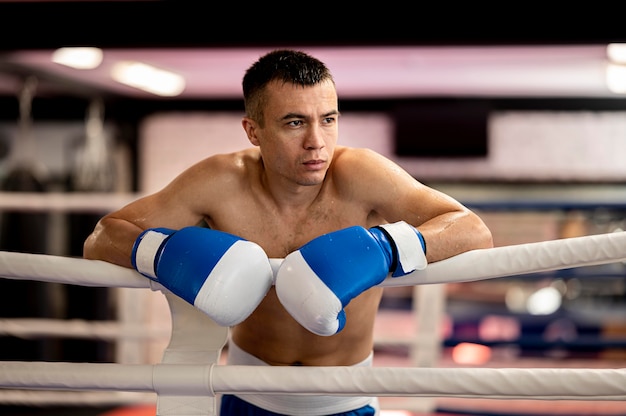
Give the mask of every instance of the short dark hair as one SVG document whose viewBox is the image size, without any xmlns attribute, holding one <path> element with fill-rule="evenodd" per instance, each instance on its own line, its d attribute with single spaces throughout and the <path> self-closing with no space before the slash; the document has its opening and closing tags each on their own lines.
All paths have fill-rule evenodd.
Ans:
<svg viewBox="0 0 626 416">
<path fill-rule="evenodd" d="M 301 51 L 285 49 L 278 49 L 270 52 L 262 56 L 247 69 L 242 81 L 245 111 L 247 116 L 261 123 L 263 122 L 262 117 L 263 91 L 267 84 L 275 80 L 302 86 L 312 86 L 329 80 L 334 83 L 333 76 L 324 63 L 310 55 Z"/>
</svg>

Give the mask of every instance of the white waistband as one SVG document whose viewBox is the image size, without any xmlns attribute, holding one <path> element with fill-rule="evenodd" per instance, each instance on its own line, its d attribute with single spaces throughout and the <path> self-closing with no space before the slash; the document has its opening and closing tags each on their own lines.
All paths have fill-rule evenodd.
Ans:
<svg viewBox="0 0 626 416">
<path fill-rule="evenodd" d="M 237 394 L 240 398 L 254 405 L 276 413 L 289 414 L 296 414 L 304 416 L 319 416 L 350 411 L 369 405 L 377 409 L 378 415 L 378 399 L 373 397 L 316 396 L 291 394 Z M 227 361 L 228 365 L 248 365 L 269 366 L 265 362 L 239 348 L 231 339 L 228 345 Z M 371 366 L 373 361 L 373 352 L 369 357 L 354 366 Z"/>
</svg>

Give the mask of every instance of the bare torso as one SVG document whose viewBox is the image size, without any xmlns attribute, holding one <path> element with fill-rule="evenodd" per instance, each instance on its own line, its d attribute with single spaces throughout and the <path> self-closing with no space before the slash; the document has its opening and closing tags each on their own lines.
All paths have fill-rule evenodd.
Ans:
<svg viewBox="0 0 626 416">
<path fill-rule="evenodd" d="M 376 213 L 372 212 L 351 194 L 340 191 L 330 175 L 313 202 L 304 208 L 289 210 L 280 210 L 260 184 L 254 186 L 256 178 L 248 189 L 240 189 L 237 197 L 229 197 L 227 202 L 213 212 L 211 217 L 205 219 L 210 227 L 226 231 L 258 243 L 271 258 L 282 258 L 319 235 L 354 225 L 373 226 L 384 222 Z M 329 337 L 317 336 L 301 326 L 285 311 L 272 288 L 262 303 L 248 319 L 232 329 L 232 339 L 242 349 L 272 365 L 352 365 L 365 359 L 372 352 L 374 320 L 382 294 L 382 288 L 371 289 L 352 301 L 346 309 L 347 317 L 346 327 L 338 334 Z M 249 174 L 256 175 L 253 169 Z"/>
</svg>

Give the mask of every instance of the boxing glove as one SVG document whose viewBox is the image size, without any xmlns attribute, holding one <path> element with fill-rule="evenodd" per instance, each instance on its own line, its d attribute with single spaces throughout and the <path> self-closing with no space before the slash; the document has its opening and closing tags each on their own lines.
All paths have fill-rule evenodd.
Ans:
<svg viewBox="0 0 626 416">
<path fill-rule="evenodd" d="M 285 257 L 277 272 L 275 285 L 278 298 L 287 311 L 303 326 L 317 335 L 327 336 L 335 334 L 342 330 L 346 322 L 344 307 L 354 298 L 366 290 L 379 284 L 390 274 L 394 277 L 403 276 L 415 270 L 421 270 L 427 266 L 425 241 L 418 230 L 404 221 L 391 224 L 386 224 L 368 229 L 360 226 L 354 226 L 320 236 Z"/>
<path fill-rule="evenodd" d="M 199 309 L 221 326 L 231 326 L 240 323 L 252 313 L 263 299 L 273 283 L 273 274 L 268 257 L 260 246 L 237 236 L 219 231 L 201 227 L 186 227 L 177 231 L 165 228 L 148 229 L 141 233 L 134 243 L 131 256 L 131 261 L 134 268 L 143 275 L 159 283 L 173 293 Z"/>
</svg>

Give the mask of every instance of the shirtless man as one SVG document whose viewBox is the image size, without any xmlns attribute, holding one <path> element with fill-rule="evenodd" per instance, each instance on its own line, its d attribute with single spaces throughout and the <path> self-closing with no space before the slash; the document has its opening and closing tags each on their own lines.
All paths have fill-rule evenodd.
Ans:
<svg viewBox="0 0 626 416">
<path fill-rule="evenodd" d="M 264 55 L 248 69 L 242 81 L 246 112 L 241 122 L 252 147 L 234 153 L 210 156 L 187 169 L 162 190 L 140 199 L 102 218 L 84 244 L 84 257 L 135 268 L 204 311 L 222 325 L 232 326 L 228 355 L 232 364 L 327 366 L 372 365 L 373 327 L 383 289 L 376 285 L 389 275 L 397 278 L 435 262 L 469 250 L 493 247 L 491 233 L 479 217 L 455 200 L 419 182 L 393 162 L 371 150 L 338 146 L 340 112 L 334 80 L 328 68 L 320 60 L 299 51 L 277 50 Z M 320 414 L 377 415 L 377 399 L 333 396 L 223 396 L 221 415 Z M 273 284 L 269 260 L 273 258 L 283 259 Z"/>
</svg>

